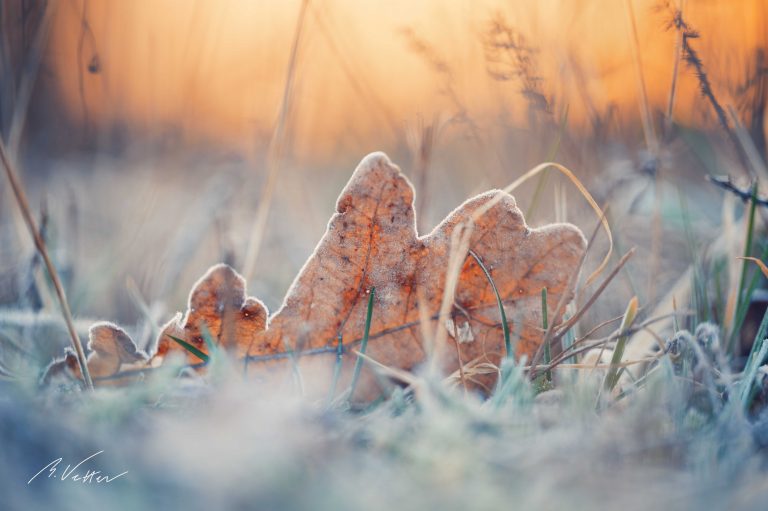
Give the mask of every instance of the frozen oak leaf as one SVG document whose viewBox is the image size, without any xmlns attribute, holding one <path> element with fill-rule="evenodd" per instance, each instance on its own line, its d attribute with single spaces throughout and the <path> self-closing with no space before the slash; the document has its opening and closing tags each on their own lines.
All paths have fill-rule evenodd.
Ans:
<svg viewBox="0 0 768 511">
<path fill-rule="evenodd" d="M 369 291 L 376 288 L 367 356 L 388 367 L 411 370 L 427 359 L 419 317 L 428 317 L 435 329 L 443 296 L 455 229 L 473 222 L 469 246 L 489 271 L 501 297 L 518 356 L 532 356 L 542 342 L 541 289 L 547 287 L 548 309 L 553 312 L 562 298 L 572 299 L 573 276 L 587 244 L 579 229 L 570 224 L 555 224 L 536 229 L 528 228 L 512 196 L 499 190 L 484 193 L 463 203 L 427 236 L 417 236 L 414 208 L 414 189 L 404 175 L 381 153 L 371 154 L 360 163 L 341 195 L 324 236 L 290 288 L 280 309 L 267 320 L 267 310 L 257 299 L 246 297 L 244 280 L 227 265 L 215 265 L 193 286 L 186 315 L 177 315 L 163 329 L 149 365 L 158 365 L 172 352 L 182 353 L 193 364 L 201 360 L 172 336 L 206 353 L 205 328 L 213 341 L 241 357 L 248 357 L 253 372 L 266 360 L 273 369 L 277 364 L 274 360 L 291 352 L 293 360 L 281 363 L 286 368 L 297 363 L 307 389 L 326 394 L 332 378 L 338 339 L 345 345 L 339 389 L 350 382 L 364 330 Z M 449 328 L 448 346 L 437 346 L 442 368 L 450 375 L 463 363 L 467 368 L 496 366 L 506 353 L 498 303 L 488 279 L 474 257 L 466 257 L 461 266 L 450 316 L 441 322 Z M 353 399 L 367 401 L 379 395 L 383 384 L 369 364 L 364 367 Z M 470 387 L 490 391 L 496 377 L 496 372 L 466 370 Z"/>
<path fill-rule="evenodd" d="M 426 359 L 419 318 L 422 306 L 435 325 L 445 286 L 453 230 L 476 216 L 469 246 L 487 266 L 502 298 L 513 339 L 517 339 L 516 354 L 532 356 L 542 340 L 541 289 L 547 287 L 550 312 L 555 309 L 564 293 L 569 301 L 574 291 L 568 286 L 587 244 L 579 229 L 569 224 L 556 224 L 537 229 L 528 228 L 512 196 L 501 191 L 487 192 L 463 203 L 427 236 L 417 236 L 414 209 L 414 189 L 404 175 L 381 153 L 371 154 L 361 162 L 340 197 L 325 234 L 290 288 L 280 309 L 265 323 L 266 312 L 259 302 L 245 296 L 243 280 L 226 266 L 218 265 L 199 281 L 190 297 L 190 308 L 185 318 L 177 318 L 166 328 L 205 351 L 198 325 L 204 320 L 218 341 L 232 345 L 237 353 L 256 359 L 291 349 L 305 375 L 322 383 L 307 386 L 327 390 L 339 337 L 346 348 L 340 387 L 349 381 L 357 357 L 350 351 L 358 348 L 363 335 L 369 290 L 376 289 L 367 355 L 381 364 L 408 371 Z M 487 278 L 475 259 L 468 257 L 461 268 L 451 318 L 444 323 L 454 326 L 459 342 L 458 351 L 452 336 L 447 341 L 453 345 L 440 350 L 444 369 L 450 374 L 459 367 L 459 352 L 462 363 L 498 365 L 505 352 L 497 301 Z M 372 370 L 364 369 L 355 397 L 362 400 L 375 399 L 380 389 Z M 469 378 L 471 387 L 490 390 L 497 374 L 477 374 Z M 159 353 L 184 349 L 167 336 L 159 340 Z"/>
<path fill-rule="evenodd" d="M 218 345 L 236 354 L 239 358 L 247 355 L 249 351 L 257 349 L 257 343 L 264 342 L 264 334 L 267 321 L 267 308 L 256 298 L 245 297 L 245 280 L 226 264 L 212 266 L 194 286 L 190 294 L 186 314 L 178 314 L 164 326 L 157 341 L 157 350 L 151 361 L 151 365 L 159 365 L 168 354 L 174 352 L 182 352 L 192 364 L 202 362 L 198 356 L 178 343 L 179 339 L 207 354 L 207 349 L 204 336 L 208 335 Z M 279 342 L 265 347 L 258 344 L 263 352 L 279 352 Z"/>
</svg>

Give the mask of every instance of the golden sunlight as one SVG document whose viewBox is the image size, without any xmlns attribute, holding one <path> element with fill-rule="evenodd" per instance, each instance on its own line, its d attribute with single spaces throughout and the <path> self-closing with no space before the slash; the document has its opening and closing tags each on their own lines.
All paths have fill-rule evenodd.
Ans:
<svg viewBox="0 0 768 511">
<path fill-rule="evenodd" d="M 295 153 L 327 154 L 360 142 L 392 140 L 401 129 L 423 118 L 464 113 L 481 124 L 494 118 L 499 102 L 509 106 L 518 123 L 526 118 L 522 78 L 513 72 L 504 82 L 492 78 L 484 45 L 494 20 L 503 19 L 522 43 L 530 45 L 530 71 L 541 92 L 560 111 L 567 105 L 571 122 L 582 123 L 613 108 L 616 121 L 638 116 L 638 91 L 626 2 L 546 0 L 531 2 L 413 0 L 309 2 L 300 24 L 301 1 L 274 2 L 149 0 L 122 2 L 87 0 L 61 3 L 55 16 L 49 54 L 58 92 L 72 120 L 99 126 L 121 123 L 142 132 L 162 130 L 192 140 L 204 140 L 250 152 L 269 137 L 279 110 L 292 45 L 300 25 L 294 87 L 288 125 Z M 754 68 L 758 50 L 768 47 L 768 7 L 764 0 L 687 1 L 684 17 L 702 36 L 692 41 L 711 76 L 718 95 L 727 102 L 730 94 L 746 80 L 745 70 Z M 653 111 L 664 111 L 673 73 L 676 31 L 666 28 L 671 20 L 670 10 L 657 0 L 633 0 L 640 56 Z M 693 75 L 682 62 L 675 116 L 684 121 L 699 122 L 704 114 Z"/>
</svg>

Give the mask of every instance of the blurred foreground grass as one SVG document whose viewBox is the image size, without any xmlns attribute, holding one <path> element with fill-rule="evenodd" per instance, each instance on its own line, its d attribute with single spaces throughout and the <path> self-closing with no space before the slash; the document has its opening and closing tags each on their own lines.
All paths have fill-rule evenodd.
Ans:
<svg viewBox="0 0 768 511">
<path fill-rule="evenodd" d="M 0 403 L 3 462 L 0 467 L 6 509 L 153 509 L 494 509 L 501 507 L 559 509 L 763 509 L 768 492 L 765 450 L 768 445 L 768 413 L 748 420 L 739 399 L 724 399 L 738 393 L 739 383 L 721 388 L 724 375 L 704 361 L 678 364 L 666 358 L 637 394 L 617 401 L 598 398 L 604 372 L 561 372 L 558 389 L 536 395 L 518 367 L 505 367 L 505 382 L 487 402 L 468 397 L 429 378 L 420 378 L 416 392 L 396 392 L 393 398 L 362 413 L 324 407 L 224 373 L 206 380 L 196 376 L 178 379 L 170 369 L 128 389 L 99 389 L 92 395 L 65 389 L 43 391 L 5 382 Z M 97 485 L 43 478 L 47 472 L 27 485 L 28 479 L 52 460 L 63 456 L 62 467 L 103 450 L 89 465 L 108 474 L 129 473 L 108 484 Z"/>
</svg>

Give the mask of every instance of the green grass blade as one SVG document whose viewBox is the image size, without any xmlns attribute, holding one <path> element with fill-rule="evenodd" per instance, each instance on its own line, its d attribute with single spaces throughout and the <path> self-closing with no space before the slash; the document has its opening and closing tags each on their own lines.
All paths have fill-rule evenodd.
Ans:
<svg viewBox="0 0 768 511">
<path fill-rule="evenodd" d="M 361 344 L 360 353 L 364 355 L 366 351 L 369 338 L 375 292 L 375 287 L 372 287 L 370 291 L 367 307 L 365 326 L 363 338 Z M 364 361 L 362 357 L 358 356 L 354 369 L 352 380 L 350 386 L 349 399 L 352 399 L 357 385 Z"/>
<path fill-rule="evenodd" d="M 753 242 L 755 221 L 757 199 L 757 183 L 755 183 L 752 188 L 752 195 L 750 205 L 748 220 L 748 225 L 747 229 L 745 247 L 743 257 L 750 257 Z M 743 300 L 743 292 L 746 281 L 747 270 L 749 262 L 745 259 L 743 262 L 740 280 L 738 301 L 737 303 L 741 304 Z"/>
<path fill-rule="evenodd" d="M 745 289 L 749 260 L 744 260 L 743 262 L 739 285 L 737 293 L 736 319 L 740 318 L 742 315 L 746 316 L 746 309 L 748 309 L 752 294 L 748 288 L 745 294 Z M 744 252 L 743 256 L 747 257 L 751 256 L 754 232 L 757 200 L 757 183 L 753 183 L 752 194 L 749 213 Z M 738 324 L 734 323 L 729 340 L 727 352 L 732 354 L 732 350 L 736 349 L 736 340 L 740 333 L 741 325 L 739 320 Z"/>
<path fill-rule="evenodd" d="M 611 366 L 606 375 L 604 382 L 604 389 L 608 391 L 612 390 L 618 382 L 621 374 L 617 365 L 621 362 L 629 336 L 626 332 L 632 324 L 637 314 L 638 304 L 637 297 L 633 297 L 630 301 L 626 309 L 619 331 L 625 333 L 618 338 L 611 361 Z"/>
<path fill-rule="evenodd" d="M 766 342 L 766 334 L 768 334 L 768 309 L 763 317 L 751 349 L 744 371 L 744 376 L 741 384 L 740 395 L 744 411 L 748 411 L 754 398 L 753 384 L 758 369 L 764 361 L 768 352 L 768 342 Z"/>
<path fill-rule="evenodd" d="M 173 336 L 169 334 L 165 334 L 169 337 L 176 342 L 185 349 L 203 361 L 207 363 L 209 360 L 209 356 L 191 344 L 180 338 Z"/>
<path fill-rule="evenodd" d="M 304 395 L 304 382 L 302 374 L 299 366 L 298 355 L 302 355 L 301 354 L 284 342 L 285 352 L 289 360 L 290 360 L 293 378 L 300 395 Z"/>
<path fill-rule="evenodd" d="M 335 395 L 341 370 L 343 358 L 343 339 L 342 334 L 343 333 L 339 332 L 337 340 L 337 344 L 336 357 L 330 390 L 329 391 L 328 401 L 329 405 L 333 402 L 333 399 Z"/>
<path fill-rule="evenodd" d="M 562 339 L 562 346 L 563 350 L 567 350 L 571 348 L 575 340 L 575 334 L 573 329 L 569 329 L 564 335 Z M 571 356 L 562 361 L 566 364 L 575 363 L 576 359 L 575 356 Z M 564 323 L 568 321 L 571 318 L 567 315 L 562 318 Z"/>
<path fill-rule="evenodd" d="M 496 298 L 501 320 L 507 358 L 512 357 L 512 353 L 509 328 L 506 315 L 501 297 L 489 271 L 475 252 L 469 249 L 469 254 L 474 258 L 484 273 L 491 286 Z"/>
<path fill-rule="evenodd" d="M 757 270 L 753 275 L 750 281 L 744 296 L 744 300 L 736 309 L 734 316 L 735 320 L 732 328 L 731 335 L 728 342 L 727 353 L 731 354 L 736 347 L 740 332 L 747 315 L 753 294 L 759 284 L 762 273 Z M 766 246 L 761 255 L 760 259 L 764 259 L 768 258 L 768 246 Z M 747 263 L 750 261 L 743 261 Z"/>
<path fill-rule="evenodd" d="M 543 332 L 547 332 L 549 324 L 548 323 L 547 289 L 545 286 L 541 291 L 542 323 Z M 548 365 L 551 361 L 551 347 L 549 342 L 547 342 L 544 347 L 544 363 Z M 545 379 L 551 383 L 552 379 L 551 371 L 547 370 L 545 373 Z"/>
<path fill-rule="evenodd" d="M 751 358 L 755 350 L 756 346 L 765 339 L 768 334 L 768 311 L 767 309 L 760 324 L 756 335 L 754 341 L 750 354 Z"/>
<path fill-rule="evenodd" d="M 764 340 L 760 342 L 760 348 L 755 357 L 751 359 L 749 363 L 745 369 L 743 379 L 741 383 L 740 394 L 742 404 L 745 411 L 748 411 L 754 398 L 753 384 L 759 368 L 768 355 L 768 342 Z"/>
</svg>

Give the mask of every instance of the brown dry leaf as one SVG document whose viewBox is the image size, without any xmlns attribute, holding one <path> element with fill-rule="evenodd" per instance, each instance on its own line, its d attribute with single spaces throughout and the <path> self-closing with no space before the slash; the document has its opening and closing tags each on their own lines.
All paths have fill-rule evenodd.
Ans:
<svg viewBox="0 0 768 511">
<path fill-rule="evenodd" d="M 577 227 L 564 224 L 528 229 L 513 197 L 500 191 L 487 192 L 463 203 L 427 236 L 417 237 L 414 209 L 414 190 L 409 182 L 384 154 L 376 153 L 363 159 L 337 202 L 337 210 L 315 252 L 292 285 L 280 310 L 271 318 L 265 335 L 272 345 L 279 338 L 302 350 L 332 345 L 340 333 L 346 345 L 360 339 L 363 333 L 368 289 L 376 288 L 368 355 L 382 364 L 408 370 L 425 360 L 425 351 L 420 332 L 418 307 L 423 307 L 433 319 L 440 309 L 454 228 L 466 222 L 490 200 L 496 203 L 476 220 L 469 245 L 490 271 L 504 303 L 513 339 L 518 337 L 516 354 L 532 356 L 542 339 L 541 288 L 547 287 L 550 311 L 555 309 L 563 292 L 570 298 L 574 290 L 566 288 L 587 244 Z M 460 272 L 451 319 L 458 328 L 462 360 L 498 364 L 504 353 L 504 342 L 496 298 L 485 275 L 473 258 L 467 257 Z M 451 373 L 459 367 L 456 348 L 442 349 L 445 370 Z M 495 374 L 477 377 L 475 386 L 489 388 L 495 379 Z M 375 397 L 371 375 L 360 390 L 363 397 Z M 418 303 L 416 289 L 422 290 L 423 303 Z"/>
<path fill-rule="evenodd" d="M 542 339 L 541 288 L 547 287 L 550 311 L 555 309 L 563 292 L 570 298 L 574 290 L 565 288 L 585 249 L 586 241 L 577 227 L 565 224 L 551 225 L 536 230 L 527 227 L 513 197 L 500 191 L 487 192 L 462 204 L 428 236 L 418 237 L 415 225 L 414 192 L 410 183 L 384 154 L 377 153 L 364 158 L 341 195 L 325 235 L 289 290 L 281 308 L 270 318 L 268 328 L 264 330 L 261 305 L 252 314 L 260 319 L 249 328 L 243 325 L 248 303 L 259 303 L 245 298 L 244 283 L 226 266 L 216 266 L 194 287 L 186 320 L 165 327 L 205 351 L 200 341 L 197 321 L 205 321 L 213 333 L 220 330 L 222 321 L 215 311 L 228 311 L 235 329 L 243 333 L 237 340 L 237 353 L 258 357 L 284 351 L 283 343 L 297 354 L 308 350 L 333 350 L 340 334 L 346 346 L 357 346 L 363 334 L 369 289 L 376 288 L 368 356 L 384 365 L 409 370 L 426 360 L 426 354 L 419 323 L 419 306 L 435 321 L 443 295 L 453 230 L 490 201 L 497 202 L 476 221 L 469 245 L 490 271 L 503 300 L 513 339 L 518 338 L 516 354 L 532 356 Z M 465 362 L 498 364 L 504 353 L 504 342 L 495 295 L 480 266 L 470 257 L 462 266 L 451 317 L 446 319 L 459 335 L 461 359 Z M 300 359 L 301 368 L 316 368 L 329 377 L 333 353 L 324 356 L 308 355 Z M 377 383 L 372 374 L 363 374 L 357 398 L 368 399 L 377 396 Z M 459 367 L 456 348 L 442 350 L 444 370 L 452 372 Z M 490 389 L 496 374 L 473 376 L 471 387 Z M 356 358 L 347 354 L 342 385 L 348 380 Z M 161 350 L 184 350 L 166 337 L 160 341 Z M 230 292 L 220 287 L 228 280 L 235 283 Z M 417 288 L 421 290 L 424 303 L 417 303 Z"/>
<path fill-rule="evenodd" d="M 135 343 L 125 331 L 117 325 L 107 322 L 93 324 L 89 330 L 89 341 L 87 347 L 89 351 L 87 362 L 92 378 L 99 378 L 102 384 L 126 383 L 123 379 L 105 379 L 127 369 L 138 368 L 144 366 L 148 359 L 147 354 L 137 348 Z M 79 365 L 75 354 L 72 350 L 67 350 L 64 357 L 49 365 L 42 380 L 47 382 L 58 375 L 68 373 L 78 379 L 82 379 Z"/>
<path fill-rule="evenodd" d="M 183 353 L 191 364 L 195 364 L 201 362 L 197 356 L 180 346 L 172 337 L 182 339 L 204 352 L 208 351 L 203 338 L 205 327 L 217 344 L 235 353 L 238 358 L 247 355 L 250 348 L 263 341 L 263 334 L 267 321 L 267 308 L 258 300 L 245 295 L 245 280 L 228 265 L 220 264 L 214 266 L 194 285 L 189 297 L 186 315 L 178 314 L 164 326 L 157 341 L 157 350 L 150 364 L 158 366 L 169 352 Z M 272 346 L 263 346 L 261 351 L 278 352 L 279 343 Z"/>
<path fill-rule="evenodd" d="M 266 322 L 267 311 L 259 301 L 245 296 L 245 281 L 226 265 L 215 266 L 193 287 L 186 316 L 177 315 L 162 331 L 151 365 L 157 365 L 171 352 L 184 353 L 192 364 L 201 361 L 168 336 L 178 337 L 207 353 L 201 328 L 205 323 L 214 340 L 239 356 L 260 357 L 291 351 L 298 354 L 298 364 L 308 388 L 325 394 L 330 382 L 337 339 L 341 336 L 346 349 L 339 389 L 348 384 L 357 357 L 350 351 L 358 348 L 363 335 L 369 290 L 376 288 L 367 356 L 379 363 L 402 370 L 412 370 L 427 359 L 419 316 L 437 321 L 443 295 L 454 229 L 468 223 L 476 212 L 491 204 L 475 221 L 468 246 L 486 265 L 502 298 L 517 355 L 533 356 L 542 339 L 541 289 L 547 287 L 548 309 L 553 312 L 564 293 L 569 301 L 574 293 L 569 283 L 587 243 L 579 229 L 566 223 L 532 229 L 526 225 L 513 197 L 499 190 L 485 193 L 463 203 L 427 236 L 417 236 L 414 209 L 414 190 L 405 176 L 381 153 L 371 154 L 361 162 L 340 197 L 326 233 L 290 288 L 280 309 Z M 504 354 L 504 341 L 496 298 L 482 269 L 472 257 L 466 257 L 461 268 L 450 317 L 442 320 L 450 326 L 449 346 L 437 347 L 442 367 L 448 375 L 458 369 L 460 355 L 471 388 L 489 391 L 498 373 L 470 368 L 498 365 Z M 382 390 L 382 384 L 370 368 L 363 371 L 354 399 L 373 400 Z M 453 336 L 454 331 L 459 338 L 458 350 Z M 260 365 L 251 361 L 254 371 Z"/>
</svg>

